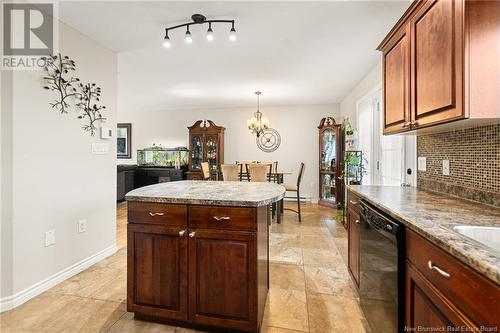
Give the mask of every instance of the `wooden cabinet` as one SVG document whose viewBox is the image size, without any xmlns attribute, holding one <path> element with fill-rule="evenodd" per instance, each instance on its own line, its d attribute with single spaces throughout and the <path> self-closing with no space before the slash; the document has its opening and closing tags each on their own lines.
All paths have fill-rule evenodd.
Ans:
<svg viewBox="0 0 500 333">
<path fill-rule="evenodd" d="M 268 206 L 253 208 L 166 204 L 142 202 L 129 202 L 128 213 L 128 245 L 127 310 L 136 314 L 137 318 L 205 328 L 258 332 L 263 316 L 269 284 L 268 255 Z"/>
<path fill-rule="evenodd" d="M 384 114 L 384 133 L 394 133 L 404 131 L 410 122 L 410 98 L 409 75 L 410 70 L 409 37 L 408 28 L 402 27 L 397 33 L 384 50 L 382 63 L 384 79 L 384 110 L 387 110 Z"/>
<path fill-rule="evenodd" d="M 498 61 L 500 57 L 500 48 L 497 41 L 500 37 L 500 1 L 437 0 L 423 0 L 414 2 L 378 48 L 382 53 L 384 112 L 384 135 L 412 130 L 457 120 L 468 119 L 463 125 L 492 121 L 500 117 L 500 65 Z"/>
<path fill-rule="evenodd" d="M 347 195 L 348 201 L 347 205 L 348 209 L 348 265 L 349 271 L 356 285 L 359 287 L 360 279 L 360 241 L 359 243 L 360 235 L 360 212 L 358 204 L 359 197 L 354 194 L 349 190 Z"/>
<path fill-rule="evenodd" d="M 498 305 L 500 301 L 500 287 L 477 273 L 411 230 L 407 230 L 406 237 L 406 249 L 407 253 L 406 268 L 406 326 L 411 328 L 422 327 L 433 328 L 437 331 L 449 326 L 458 327 L 466 327 L 471 331 L 479 331 L 479 327 L 500 327 L 500 319 L 498 315 Z"/>
<path fill-rule="evenodd" d="M 320 122 L 318 127 L 319 131 L 319 199 L 319 204 L 331 207 L 343 207 L 344 199 L 344 182 L 338 177 L 343 174 L 344 165 L 343 161 L 344 139 L 343 131 L 340 124 L 336 124 L 335 119 L 331 117 L 325 117 Z"/>
<path fill-rule="evenodd" d="M 201 162 L 208 162 L 210 169 L 213 174 L 217 174 L 217 172 L 220 168 L 220 164 L 224 164 L 224 136 L 225 128 L 217 125 L 210 120 L 205 121 L 199 120 L 189 127 L 189 170 L 186 177 L 190 180 L 199 180 L 203 179 L 201 173 Z"/>
<path fill-rule="evenodd" d="M 254 326 L 257 321 L 257 280 L 256 235 L 252 233 L 238 232 L 227 232 L 212 230 L 196 230 L 194 235 L 189 241 L 189 250 L 190 276 L 189 284 L 190 296 L 190 320 L 197 324 L 221 326 L 225 328 L 244 330 L 255 330 Z"/>
<path fill-rule="evenodd" d="M 170 319 L 187 320 L 187 267 L 188 262 L 187 253 L 187 238 L 184 231 L 178 227 L 170 227 L 154 225 L 140 225 L 128 224 L 128 283 L 127 306 L 128 311 L 149 315 L 159 316 Z"/>
</svg>

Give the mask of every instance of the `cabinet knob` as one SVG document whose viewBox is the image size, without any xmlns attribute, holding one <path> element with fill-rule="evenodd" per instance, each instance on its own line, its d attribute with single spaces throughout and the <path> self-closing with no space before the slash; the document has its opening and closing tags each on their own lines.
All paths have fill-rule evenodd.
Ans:
<svg viewBox="0 0 500 333">
<path fill-rule="evenodd" d="M 195 236 L 195 232 L 193 231 L 191 232 L 189 232 L 189 237 L 192 238 Z"/>
<path fill-rule="evenodd" d="M 355 221 L 356 224 L 360 224 L 360 222 L 357 218 Z"/>
<path fill-rule="evenodd" d="M 411 124 L 411 126 L 418 126 L 418 121 L 412 121 Z"/>
<path fill-rule="evenodd" d="M 185 235 L 186 231 L 187 230 L 180 230 L 178 234 L 180 235 L 178 236 L 182 236 L 181 237 Z"/>
<path fill-rule="evenodd" d="M 155 216 L 162 216 L 165 214 L 162 212 L 149 212 L 149 215 L 154 217 Z"/>
<path fill-rule="evenodd" d="M 430 270 L 434 270 L 446 278 L 450 278 L 451 276 L 451 274 L 441 269 L 433 264 L 432 261 L 428 261 L 428 266 Z"/>
<path fill-rule="evenodd" d="M 226 221 L 230 220 L 230 217 L 226 216 L 214 216 L 213 218 L 217 221 Z"/>
</svg>

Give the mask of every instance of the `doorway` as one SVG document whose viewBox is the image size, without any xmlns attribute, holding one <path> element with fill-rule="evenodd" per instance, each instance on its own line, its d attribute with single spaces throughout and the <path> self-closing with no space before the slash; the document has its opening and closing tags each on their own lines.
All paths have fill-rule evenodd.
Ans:
<svg viewBox="0 0 500 333">
<path fill-rule="evenodd" d="M 399 186 L 403 184 L 412 186 L 416 186 L 416 134 L 395 135 L 383 136 L 382 90 L 379 86 L 358 101 L 357 108 L 358 149 L 362 151 L 365 159 L 365 169 L 366 173 L 363 179 L 363 185 L 376 185 Z"/>
</svg>

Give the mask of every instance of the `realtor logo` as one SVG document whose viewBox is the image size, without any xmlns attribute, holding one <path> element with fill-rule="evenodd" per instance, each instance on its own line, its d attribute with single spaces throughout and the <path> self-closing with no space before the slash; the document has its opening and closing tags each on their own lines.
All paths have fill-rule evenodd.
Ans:
<svg viewBox="0 0 500 333">
<path fill-rule="evenodd" d="M 48 55 L 53 54 L 54 25 L 53 22 L 53 4 L 49 3 L 38 3 L 34 4 L 24 3 L 3 3 L 3 56 L 27 56 Z"/>
</svg>

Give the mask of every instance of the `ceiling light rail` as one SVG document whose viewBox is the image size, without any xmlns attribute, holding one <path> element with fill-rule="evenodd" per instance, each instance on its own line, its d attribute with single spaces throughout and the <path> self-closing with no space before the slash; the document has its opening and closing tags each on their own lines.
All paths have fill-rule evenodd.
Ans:
<svg viewBox="0 0 500 333">
<path fill-rule="evenodd" d="M 207 32 L 206 37 L 208 41 L 213 41 L 215 37 L 212 28 L 212 23 L 227 23 L 231 24 L 231 27 L 229 37 L 230 42 L 236 40 L 235 20 L 207 20 L 205 16 L 201 14 L 194 14 L 190 17 L 192 18 L 192 22 L 182 24 L 166 28 L 163 46 L 166 48 L 171 48 L 171 43 L 169 35 L 169 31 L 180 28 L 186 27 L 185 40 L 186 44 L 192 44 L 193 40 L 189 27 L 192 25 L 208 24 L 209 26 Z"/>
</svg>

